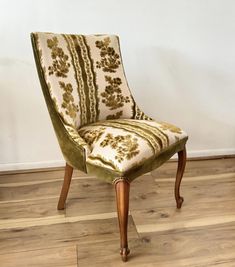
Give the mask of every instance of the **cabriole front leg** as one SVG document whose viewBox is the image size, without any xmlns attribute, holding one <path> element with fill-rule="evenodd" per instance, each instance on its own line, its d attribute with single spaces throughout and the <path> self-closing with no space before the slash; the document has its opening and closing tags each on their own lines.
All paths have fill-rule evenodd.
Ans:
<svg viewBox="0 0 235 267">
<path fill-rule="evenodd" d="M 129 203 L 129 196 L 130 186 L 129 182 L 124 179 L 120 179 L 116 181 L 115 185 L 116 195 L 117 209 L 119 225 L 120 233 L 120 252 L 123 262 L 127 261 L 127 257 L 130 252 L 129 248 L 128 247 L 128 240 L 127 233 L 128 223 Z"/>
</svg>

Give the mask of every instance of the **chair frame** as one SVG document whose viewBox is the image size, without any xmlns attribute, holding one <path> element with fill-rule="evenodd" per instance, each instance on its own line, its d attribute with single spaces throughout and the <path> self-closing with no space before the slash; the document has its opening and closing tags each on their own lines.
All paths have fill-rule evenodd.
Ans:
<svg viewBox="0 0 235 267">
<path fill-rule="evenodd" d="M 114 185 L 116 193 L 117 212 L 118 216 L 120 235 L 120 252 L 123 262 L 127 261 L 127 257 L 130 252 L 128 245 L 128 238 L 127 236 L 128 224 L 129 202 L 130 184 L 124 177 L 119 177 L 121 178 L 117 179 Z M 176 204 L 177 209 L 180 209 L 184 200 L 180 193 L 180 187 L 185 168 L 187 156 L 186 153 L 186 146 L 184 149 L 178 152 L 178 164 L 175 183 L 175 190 L 174 188 Z M 66 162 L 65 171 L 63 185 L 62 187 L 58 204 L 58 210 L 62 210 L 65 209 L 65 205 L 69 190 L 73 172 L 73 168 Z"/>
</svg>

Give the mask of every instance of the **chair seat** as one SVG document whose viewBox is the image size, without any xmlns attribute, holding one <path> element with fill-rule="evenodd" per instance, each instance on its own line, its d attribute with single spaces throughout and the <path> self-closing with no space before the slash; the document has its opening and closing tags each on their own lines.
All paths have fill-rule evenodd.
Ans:
<svg viewBox="0 0 235 267">
<path fill-rule="evenodd" d="M 118 119 L 117 119 L 115 120 L 111 120 L 101 121 L 84 126 L 77 131 L 89 146 L 90 150 L 87 154 L 86 160 L 88 164 L 99 167 L 108 169 L 124 175 L 137 167 L 142 165 L 149 161 L 153 160 L 168 150 L 174 149 L 174 153 L 178 151 L 174 148 L 182 142 L 185 143 L 187 139 L 187 134 L 179 128 L 173 125 L 163 122 L 159 122 L 151 120 Z"/>
</svg>

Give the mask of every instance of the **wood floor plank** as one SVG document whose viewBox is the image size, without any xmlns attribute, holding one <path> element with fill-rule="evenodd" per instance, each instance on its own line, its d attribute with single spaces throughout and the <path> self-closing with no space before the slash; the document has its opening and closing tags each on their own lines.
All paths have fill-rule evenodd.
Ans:
<svg viewBox="0 0 235 267">
<path fill-rule="evenodd" d="M 44 197 L 45 199 L 48 195 L 51 196 L 56 196 L 58 197 L 60 190 L 60 186 L 62 182 L 62 179 L 61 181 L 57 181 L 49 183 L 45 181 L 45 183 L 40 183 L 40 185 L 35 184 L 18 186 L 0 187 L 0 202 L 2 201 L 6 202 L 8 199 L 9 201 L 16 200 L 23 200 L 40 198 Z"/>
<path fill-rule="evenodd" d="M 185 204 L 181 210 L 177 210 L 174 206 L 170 207 L 163 207 L 152 209 L 136 210 L 132 210 L 131 213 L 139 233 L 147 232 L 151 232 L 164 231 L 175 229 L 185 229 L 195 227 L 200 227 L 217 224 L 221 224 L 229 222 L 235 222 L 235 197 L 233 200 L 229 200 L 216 203 L 216 205 L 212 208 L 215 203 L 203 202 L 198 203 L 200 204 Z"/>
<path fill-rule="evenodd" d="M 68 197 L 66 208 L 64 211 L 57 211 L 57 203 L 61 185 L 61 181 L 55 181 L 48 178 L 48 181 L 37 183 L 30 183 L 26 185 L 15 186 L 15 182 L 9 188 L 5 187 L 0 188 L 1 197 L 2 201 L 0 201 L 0 221 L 4 220 L 29 219 L 33 219 L 38 218 L 43 219 L 51 216 L 66 215 L 66 217 L 75 216 L 91 215 L 95 213 L 105 213 L 116 212 L 116 198 L 113 186 L 97 179 L 76 179 L 72 181 L 71 188 Z"/>
<path fill-rule="evenodd" d="M 0 221 L 7 220 L 12 220 L 26 218 L 42 218 L 50 216 L 53 216 L 61 214 L 65 214 L 65 211 L 58 211 L 56 207 L 58 201 L 58 197 L 54 197 L 56 198 L 52 198 L 46 199 L 44 198 L 40 200 L 36 199 L 37 200 L 27 200 L 20 202 L 21 201 L 8 202 L 8 201 L 0 203 Z"/>
<path fill-rule="evenodd" d="M 5 183 L 12 183 L 19 182 L 37 181 L 41 181 L 45 180 L 58 178 L 62 179 L 64 171 L 60 169 L 61 170 L 52 171 L 32 172 L 7 174 L 0 175 L 0 184 Z"/>
<path fill-rule="evenodd" d="M 0 186 L 0 204 L 3 200 L 5 203 L 8 199 L 10 201 L 14 200 L 18 201 L 19 200 L 23 200 L 40 198 L 47 198 L 48 196 L 53 197 L 57 197 L 59 196 L 62 184 L 62 179 L 46 179 L 42 181 L 31 183 L 25 185 L 21 183 L 20 185 L 14 182 L 14 184 L 12 185 L 7 184 L 3 187 Z M 82 197 L 86 196 L 86 192 L 90 192 L 94 190 L 97 195 L 101 191 L 96 192 L 96 188 L 100 186 L 104 186 L 111 188 L 111 185 L 97 179 L 84 179 L 72 179 L 71 187 L 69 193 L 70 197 Z M 93 185 L 93 187 L 90 186 Z"/>
<path fill-rule="evenodd" d="M 117 218 L 105 219 L 100 219 L 84 220 L 80 221 L 59 223 L 53 224 L 53 219 L 49 225 L 44 225 L 32 227 L 23 227 L 24 221 L 20 227 L 10 229 L 0 230 L 0 254 L 7 254 L 15 252 L 26 251 L 34 249 L 35 250 L 48 248 L 69 246 L 77 244 L 91 243 L 95 241 L 116 240 L 117 247 L 119 244 L 119 234 Z M 137 237 L 137 233 L 131 215 L 129 218 L 129 237 Z"/>
<path fill-rule="evenodd" d="M 142 200 L 137 197 L 135 203 L 131 204 L 131 213 L 135 222 L 138 232 L 165 231 L 171 229 L 185 228 L 199 226 L 204 226 L 229 222 L 233 222 L 235 219 L 235 177 L 225 175 L 225 179 L 216 180 L 209 179 L 202 181 L 193 179 L 189 182 L 184 182 L 182 186 L 182 190 L 185 201 L 180 211 L 175 208 L 175 201 L 173 197 L 172 183 L 167 181 L 159 184 L 157 181 L 155 186 L 151 187 L 153 191 L 145 190 L 148 192 Z M 140 193 L 138 188 L 135 189 L 135 194 L 139 195 Z M 155 194 L 150 194 L 155 190 Z"/>
<path fill-rule="evenodd" d="M 175 230 L 153 233 L 146 235 L 142 235 L 142 239 L 131 239 L 129 246 L 131 250 L 131 254 L 129 256 L 128 266 L 143 267 L 153 267 L 157 266 L 166 267 L 200 267 L 211 266 L 230 267 L 235 266 L 235 223 L 234 223 L 219 225 L 202 228 L 198 228 L 187 230 Z M 109 241 L 94 243 L 88 246 L 78 247 L 78 262 L 80 267 L 94 266 L 99 267 L 123 266 L 123 262 L 120 261 L 120 257 L 113 243 Z"/>
<path fill-rule="evenodd" d="M 23 183 L 32 182 L 37 181 L 35 182 L 45 181 L 49 179 L 58 179 L 62 180 L 64 176 L 64 166 L 63 168 L 59 168 L 55 170 L 47 170 L 35 171 L 33 170 L 28 172 L 24 172 L 16 173 L 18 172 L 12 173 L 10 172 L 9 174 L 5 173 L 4 174 L 0 174 L 0 185 L 6 183 L 17 183 L 19 182 Z M 74 170 L 73 177 L 84 177 L 88 178 L 92 177 L 78 170 Z"/>
<path fill-rule="evenodd" d="M 113 186 L 96 179 L 79 180 L 73 180 L 68 197 L 66 208 L 64 211 L 57 211 L 57 205 L 61 185 L 61 181 L 41 183 L 39 185 L 33 184 L 29 184 L 25 186 L 5 188 L 0 188 L 1 199 L 0 204 L 0 220 L 4 219 L 31 218 L 52 216 L 60 214 L 66 214 L 66 216 L 71 216 L 93 214 L 95 210 L 97 213 L 104 213 L 116 211 L 115 195 Z M 8 189 L 8 193 L 4 191 Z"/>
<path fill-rule="evenodd" d="M 235 172 L 232 172 L 230 173 L 213 174 L 211 175 L 202 175 L 187 177 L 183 180 L 185 182 L 198 181 L 213 180 L 215 183 L 215 180 L 219 180 L 223 179 L 230 178 L 234 179 L 235 177 Z M 174 183 L 175 181 L 175 177 L 173 178 L 163 178 L 160 177 L 155 179 L 155 180 L 157 183 L 164 182 L 170 182 Z"/>
<path fill-rule="evenodd" d="M 50 267 L 54 266 L 59 267 L 77 267 L 77 256 L 76 245 L 72 246 L 62 247 L 57 248 L 53 248 L 37 250 L 32 250 L 24 252 L 13 253 L 9 254 L 0 255 L 0 262 L 1 266 L 8 267 Z"/>
<path fill-rule="evenodd" d="M 187 160 L 186 167 L 184 177 L 184 178 L 192 176 L 197 176 L 206 175 L 217 174 L 235 172 L 235 157 L 231 158 L 221 159 L 206 160 L 188 161 Z M 166 163 L 161 166 L 161 167 L 156 169 L 151 172 L 153 177 L 157 178 L 160 177 L 164 177 L 168 178 L 171 177 L 175 177 L 177 166 L 177 162 L 166 162 Z"/>
<path fill-rule="evenodd" d="M 202 181 L 192 180 L 189 182 L 182 181 L 181 190 L 183 198 L 184 196 L 185 202 L 183 203 L 182 210 L 185 205 L 199 205 L 199 203 L 206 202 L 211 204 L 212 203 L 218 203 L 222 201 L 233 200 L 235 201 L 235 178 L 231 177 L 227 178 L 227 177 L 219 179 L 210 179 Z M 162 182 L 158 182 L 156 178 L 154 182 L 150 180 L 146 180 L 142 179 L 132 183 L 131 190 L 131 194 L 130 209 L 135 210 L 154 209 L 164 207 L 175 207 L 174 190 L 174 183 L 171 181 Z"/>
<path fill-rule="evenodd" d="M 33 227 L 38 226 L 53 225 L 65 223 L 72 223 L 85 221 L 92 220 L 101 220 L 105 219 L 116 218 L 118 213 L 114 212 L 110 212 L 112 213 L 102 213 L 86 215 L 81 215 L 69 217 L 65 216 L 65 214 L 50 216 L 39 218 L 22 218 L 18 219 L 0 220 L 0 230 L 13 229 L 18 228 Z"/>
</svg>

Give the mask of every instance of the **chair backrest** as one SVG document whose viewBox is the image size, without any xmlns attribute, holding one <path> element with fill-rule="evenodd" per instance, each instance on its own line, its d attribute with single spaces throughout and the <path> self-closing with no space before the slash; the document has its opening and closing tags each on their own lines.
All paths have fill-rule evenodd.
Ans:
<svg viewBox="0 0 235 267">
<path fill-rule="evenodd" d="M 39 56 L 39 61 L 50 96 L 54 104 L 54 107 L 65 123 L 77 128 L 87 124 L 102 120 L 122 118 L 146 119 L 144 113 L 137 107 L 128 87 L 123 67 L 121 56 L 118 36 L 112 35 L 79 35 L 65 34 L 43 33 L 32 33 L 35 43 L 35 48 Z"/>
</svg>

